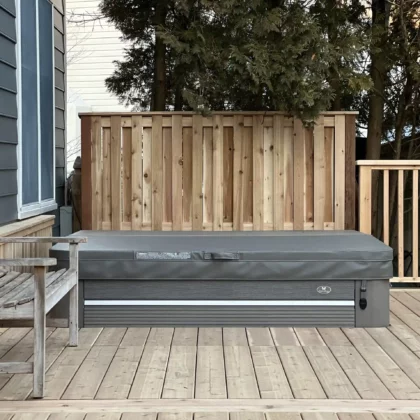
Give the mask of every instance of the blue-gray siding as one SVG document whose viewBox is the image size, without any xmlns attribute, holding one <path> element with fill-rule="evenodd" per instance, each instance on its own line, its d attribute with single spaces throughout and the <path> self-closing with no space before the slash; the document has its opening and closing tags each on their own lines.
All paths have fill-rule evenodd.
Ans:
<svg viewBox="0 0 420 420">
<path fill-rule="evenodd" d="M 15 0 L 0 0 L 0 224 L 6 223 L 17 218 L 17 145 L 18 140 L 17 123 L 17 102 L 16 71 L 16 56 L 15 52 L 16 38 L 15 15 Z"/>
<path fill-rule="evenodd" d="M 65 71 L 66 67 L 65 62 L 65 0 L 54 0 L 54 24 L 55 28 L 54 33 L 54 51 L 55 73 L 55 132 L 56 152 L 55 161 L 56 171 L 55 175 L 56 185 L 56 201 L 59 207 L 64 205 L 65 185 L 65 130 L 66 126 L 65 115 L 66 104 L 65 89 Z M 53 233 L 55 235 L 59 235 L 59 209 L 53 213 L 56 217 Z"/>
<path fill-rule="evenodd" d="M 16 54 L 16 13 L 15 0 L 0 0 L 0 224 L 8 223 L 17 219 L 17 147 L 18 141 L 17 118 Z M 56 184 L 56 199 L 58 206 L 64 205 L 65 181 L 65 130 L 66 126 L 65 115 L 66 100 L 65 93 L 65 7 L 64 0 L 54 0 L 54 51 L 55 73 L 55 112 L 56 166 L 55 170 Z M 53 213 L 57 216 L 53 234 L 59 234 L 59 210 Z"/>
</svg>

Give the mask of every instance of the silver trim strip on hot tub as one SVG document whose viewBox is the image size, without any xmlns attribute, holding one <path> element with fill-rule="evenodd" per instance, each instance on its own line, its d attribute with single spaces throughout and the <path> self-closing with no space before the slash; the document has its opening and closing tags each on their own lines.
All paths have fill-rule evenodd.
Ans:
<svg viewBox="0 0 420 420">
<path fill-rule="evenodd" d="M 309 300 L 259 300 L 257 301 L 249 300 L 195 300 L 130 300 L 85 300 L 84 302 L 85 306 L 355 306 L 355 300 L 333 300 L 329 301 Z"/>
</svg>

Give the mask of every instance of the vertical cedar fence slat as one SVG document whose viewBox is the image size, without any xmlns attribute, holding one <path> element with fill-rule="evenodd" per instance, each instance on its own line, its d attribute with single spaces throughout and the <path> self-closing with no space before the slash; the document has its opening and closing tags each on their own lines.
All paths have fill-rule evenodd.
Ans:
<svg viewBox="0 0 420 420">
<path fill-rule="evenodd" d="M 104 230 L 297 230 L 356 229 L 355 204 L 355 113 L 325 113 L 320 115 L 313 127 L 305 125 L 299 120 L 281 112 L 222 112 L 207 116 L 186 112 L 146 112 L 118 114 L 81 114 L 82 128 L 82 229 Z"/>
<path fill-rule="evenodd" d="M 392 243 L 390 224 L 390 210 L 394 203 L 390 202 L 392 198 L 390 194 L 390 173 L 394 173 L 396 177 L 396 221 L 397 225 L 395 242 L 396 260 L 395 277 L 390 280 L 394 282 L 420 282 L 419 273 L 419 215 L 418 211 L 419 201 L 419 178 L 420 160 L 368 160 L 356 162 L 359 168 L 359 186 L 360 190 L 359 207 L 360 231 L 368 234 L 372 234 L 372 172 L 377 171 L 383 173 L 383 191 L 382 210 L 383 224 L 382 239 L 386 245 Z M 409 245 L 412 251 L 407 254 L 412 257 L 406 260 L 406 252 Z"/>
</svg>

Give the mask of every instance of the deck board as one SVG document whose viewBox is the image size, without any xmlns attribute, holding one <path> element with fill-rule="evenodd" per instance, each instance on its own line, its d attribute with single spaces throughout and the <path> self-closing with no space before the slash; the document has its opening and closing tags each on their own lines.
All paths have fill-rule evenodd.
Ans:
<svg viewBox="0 0 420 420">
<path fill-rule="evenodd" d="M 352 329 L 326 328 L 106 328 L 84 329 L 80 330 L 80 345 L 76 348 L 67 347 L 68 329 L 48 329 L 47 350 L 46 403 L 56 404 L 60 400 L 68 400 L 70 404 L 86 401 L 86 413 L 46 411 L 35 414 L 24 414 L 16 404 L 16 412 L 4 413 L 1 404 L 9 401 L 12 405 L 31 397 L 32 375 L 0 375 L 0 415 L 0 420 L 22 419 L 67 420 L 193 420 L 319 420 L 420 420 L 420 290 L 391 292 L 391 325 L 387 328 Z M 32 361 L 33 331 L 29 328 L 13 328 L 0 330 L 0 360 L 5 361 Z M 95 413 L 88 409 L 88 403 L 93 400 L 134 402 L 139 399 L 156 402 L 154 409 L 124 413 L 124 404 L 119 412 Z M 299 404 L 289 405 L 291 413 L 275 412 L 275 401 L 284 401 L 286 405 L 295 398 Z M 243 413 L 216 401 L 241 401 L 247 408 Z M 324 412 L 321 405 L 314 411 L 298 409 L 307 407 L 305 401 L 325 401 Z M 187 404 L 190 400 L 190 410 L 176 411 L 178 402 Z M 328 409 L 339 401 L 343 401 L 343 410 Z M 207 408 L 205 401 L 215 401 L 214 409 Z M 254 401 L 267 401 L 267 405 L 252 405 Z M 373 404 L 378 413 L 362 404 Z M 168 407 L 163 413 L 160 407 Z"/>
</svg>

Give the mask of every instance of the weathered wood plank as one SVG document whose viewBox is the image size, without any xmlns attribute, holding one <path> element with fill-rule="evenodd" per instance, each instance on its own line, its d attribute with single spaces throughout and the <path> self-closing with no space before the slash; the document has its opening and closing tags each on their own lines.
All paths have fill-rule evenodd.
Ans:
<svg viewBox="0 0 420 420">
<path fill-rule="evenodd" d="M 203 230 L 203 153 L 203 136 L 202 115 L 193 115 L 193 129 L 192 152 L 192 230 Z"/>
<path fill-rule="evenodd" d="M 239 231 L 243 230 L 244 214 L 244 181 L 245 183 L 243 165 L 243 149 L 244 145 L 243 132 L 244 119 L 243 116 L 234 116 L 233 141 L 233 230 L 237 230 Z"/>
<path fill-rule="evenodd" d="M 254 366 L 258 383 L 258 387 L 262 398 L 293 398 L 292 392 L 275 347 L 265 346 L 251 346 L 251 352 Z"/>
<path fill-rule="evenodd" d="M 130 399 L 143 398 L 149 398 L 156 399 L 161 397 L 169 356 L 170 348 L 169 346 L 161 346 L 147 343 L 144 349 L 144 351 L 133 382 L 129 396 Z"/>
<path fill-rule="evenodd" d="M 321 346 L 305 346 L 304 349 L 305 353 L 315 372 L 325 392 L 329 398 L 359 399 L 360 397 L 358 393 L 346 375 L 329 349 L 325 346 Z"/>
<path fill-rule="evenodd" d="M 297 337 L 293 328 L 270 328 L 271 333 L 275 344 L 277 346 L 301 346 L 301 345 L 298 338 Z"/>
<path fill-rule="evenodd" d="M 172 341 L 172 346 L 197 346 L 198 333 L 198 329 L 196 328 L 184 328 L 180 327 L 175 329 Z"/>
<path fill-rule="evenodd" d="M 136 327 L 134 328 L 128 328 L 120 344 L 120 348 L 135 346 L 136 347 L 141 347 L 145 345 L 150 332 L 150 328 L 140 328 Z"/>
<path fill-rule="evenodd" d="M 218 231 L 223 229 L 223 141 L 223 117 L 220 115 L 214 115 L 213 118 L 213 230 Z"/>
<path fill-rule="evenodd" d="M 243 200 L 244 204 L 243 213 L 244 222 L 252 223 L 253 219 L 253 152 L 252 131 L 252 127 L 244 127 L 243 132 L 243 146 L 242 151 L 243 167 L 244 189 Z"/>
<path fill-rule="evenodd" d="M 294 194 L 293 189 L 294 187 L 293 182 L 294 166 L 293 143 L 293 131 L 292 127 L 285 127 L 284 132 L 284 157 L 285 161 L 284 165 L 285 185 L 285 222 L 289 223 L 293 223 L 293 208 L 294 204 L 293 202 Z"/>
<path fill-rule="evenodd" d="M 330 222 L 334 221 L 334 164 L 335 142 L 335 132 L 333 128 L 328 128 L 324 126 L 325 150 L 324 148 L 325 158 L 325 197 L 324 222 Z"/>
<path fill-rule="evenodd" d="M 95 342 L 95 346 L 119 346 L 127 330 L 126 328 L 104 328 Z"/>
<path fill-rule="evenodd" d="M 264 117 L 260 116 L 254 116 L 253 119 L 253 230 L 263 230 L 264 224 L 264 179 L 264 148 L 263 125 Z"/>
<path fill-rule="evenodd" d="M 172 132 L 170 128 L 163 128 L 163 222 L 172 223 Z"/>
<path fill-rule="evenodd" d="M 72 379 L 85 359 L 89 352 L 92 344 L 97 338 L 100 332 L 100 329 L 83 329 L 79 337 L 79 346 L 75 348 L 66 347 L 64 350 L 46 373 L 46 389 L 44 399 L 60 399 Z"/>
<path fill-rule="evenodd" d="M 343 230 L 345 227 L 345 201 L 346 193 L 345 189 L 346 185 L 345 180 L 346 171 L 345 173 L 346 164 L 345 157 L 346 141 L 345 116 L 337 115 L 335 118 L 335 151 L 334 168 L 335 202 L 334 216 L 335 228 L 337 230 Z"/>
<path fill-rule="evenodd" d="M 412 381 L 385 352 L 382 348 L 379 347 L 367 333 L 367 332 L 361 329 L 345 329 L 343 330 L 354 346 L 376 374 L 393 395 L 396 399 L 416 399 L 420 398 L 420 390 Z"/>
<path fill-rule="evenodd" d="M 203 206 L 203 222 L 212 226 L 213 224 L 213 128 L 204 128 L 203 131 L 203 201 L 204 199 Z"/>
<path fill-rule="evenodd" d="M 162 120 L 162 116 L 153 116 L 152 133 L 152 208 L 152 230 L 162 230 L 163 216 L 163 143 Z"/>
<path fill-rule="evenodd" d="M 143 352 L 143 347 L 127 347 L 118 349 L 101 384 L 95 397 L 97 399 L 123 399 L 127 398 L 131 388 L 133 380 Z"/>
<path fill-rule="evenodd" d="M 277 349 L 292 390 L 293 394 L 295 398 L 326 398 L 325 393 L 320 384 L 307 358 L 306 357 L 302 347 L 292 346 L 279 346 Z"/>
<path fill-rule="evenodd" d="M 182 168 L 183 176 L 183 190 L 182 194 L 183 204 L 183 224 L 191 224 L 192 214 L 192 150 L 193 132 L 191 127 L 183 127 L 183 162 Z"/>
<path fill-rule="evenodd" d="M 220 345 L 200 345 L 197 350 L 197 366 L 196 373 L 195 398 L 227 398 L 227 391 L 226 386 L 224 356 L 223 347 Z"/>
<path fill-rule="evenodd" d="M 180 346 L 172 345 L 166 373 L 165 381 L 163 387 L 162 398 L 193 398 L 194 396 L 196 353 L 197 348 L 194 346 Z"/>
<path fill-rule="evenodd" d="M 419 388 L 420 384 L 420 358 L 410 350 L 396 337 L 392 333 L 386 329 L 373 328 L 365 329 L 369 334 L 400 368 Z"/>
<path fill-rule="evenodd" d="M 226 346 L 248 346 L 248 341 L 246 332 L 245 328 L 223 328 L 223 344 Z"/>
<path fill-rule="evenodd" d="M 264 127 L 263 133 L 264 139 L 264 160 L 263 164 L 264 174 L 263 192 L 264 198 L 264 207 L 263 211 L 264 217 L 264 226 L 273 226 L 274 216 L 274 205 L 273 201 L 274 197 L 274 162 L 273 127 Z"/>
<path fill-rule="evenodd" d="M 305 179 L 304 186 L 305 208 L 305 222 L 310 223 L 314 222 L 314 130 L 310 128 L 305 128 Z"/>
<path fill-rule="evenodd" d="M 258 388 L 256 377 L 249 348 L 245 346 L 226 346 L 225 344 L 224 350 L 226 370 L 226 378 L 228 394 L 228 398 L 259 398 L 260 394 Z"/>
<path fill-rule="evenodd" d="M 117 350 L 117 346 L 94 346 L 84 360 L 76 374 L 73 378 L 63 395 L 62 399 L 93 399 L 95 396 L 108 369 L 111 362 Z"/>
<path fill-rule="evenodd" d="M 222 328 L 199 328 L 198 341 L 198 346 L 222 346 L 223 342 L 222 335 Z"/>
<path fill-rule="evenodd" d="M 92 134 L 91 157 L 91 169 L 92 187 L 91 185 L 92 193 L 92 227 L 96 230 L 100 229 L 101 223 L 101 205 L 102 199 L 101 195 L 102 191 L 101 186 L 101 176 L 102 172 L 101 163 L 101 134 L 102 136 L 101 118 L 97 116 L 92 118 Z"/>
<path fill-rule="evenodd" d="M 143 191 L 142 193 L 143 180 L 142 143 L 143 139 L 142 116 L 133 116 L 132 119 L 131 153 L 131 189 L 132 193 L 131 202 L 131 226 L 132 230 L 141 230 L 142 226 L 142 217 Z"/>
<path fill-rule="evenodd" d="M 284 230 L 284 117 L 280 115 L 275 115 L 273 118 L 273 142 L 274 152 L 273 173 L 274 171 L 273 180 L 273 206 L 274 210 L 273 217 L 274 218 L 273 225 L 274 230 Z"/>
<path fill-rule="evenodd" d="M 224 223 L 232 223 L 233 219 L 233 162 L 234 136 L 232 127 L 224 127 L 223 132 L 223 219 Z"/>
<path fill-rule="evenodd" d="M 325 182 L 326 173 L 325 160 L 325 150 L 324 127 L 324 120 L 323 116 L 319 116 L 314 127 L 314 228 L 317 230 L 324 230 L 325 202 L 326 197 Z"/>
<path fill-rule="evenodd" d="M 121 199 L 121 117 L 115 116 L 111 116 L 111 170 L 110 174 L 111 178 L 111 221 L 112 229 L 117 230 L 121 229 L 122 208 Z"/>
<path fill-rule="evenodd" d="M 102 154 L 103 158 L 102 191 L 102 219 L 103 223 L 107 223 L 111 225 L 112 210 L 111 209 L 112 205 L 111 184 L 111 132 L 110 128 L 103 128 L 103 143 Z M 101 230 L 103 229 L 101 226 Z"/>
<path fill-rule="evenodd" d="M 123 200 L 122 204 L 123 210 L 123 214 L 122 221 L 131 223 L 132 192 L 131 183 L 132 169 L 131 171 L 132 148 L 132 133 L 131 128 L 122 128 L 122 161 L 123 165 L 122 170 L 122 190 Z"/>
<path fill-rule="evenodd" d="M 272 337 L 268 328 L 247 328 L 246 331 L 248 339 L 249 345 L 250 346 L 274 346 L 274 343 Z"/>
<path fill-rule="evenodd" d="M 143 224 L 147 224 L 151 226 L 152 220 L 152 155 L 152 132 L 150 128 L 143 128 Z"/>
<path fill-rule="evenodd" d="M 172 213 L 173 230 L 176 231 L 182 230 L 183 219 L 182 192 L 183 185 L 182 184 L 182 141 L 183 137 L 182 132 L 182 116 L 173 115 L 172 118 Z"/>
<path fill-rule="evenodd" d="M 294 137 L 293 146 L 294 162 L 293 181 L 294 187 L 293 192 L 294 196 L 293 201 L 294 204 L 293 211 L 294 230 L 303 230 L 304 228 L 305 217 L 304 206 L 304 184 L 305 178 L 304 174 L 305 168 L 304 157 L 305 135 L 302 121 L 296 118 L 294 120 L 294 131 L 293 133 Z"/>
</svg>

